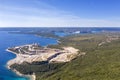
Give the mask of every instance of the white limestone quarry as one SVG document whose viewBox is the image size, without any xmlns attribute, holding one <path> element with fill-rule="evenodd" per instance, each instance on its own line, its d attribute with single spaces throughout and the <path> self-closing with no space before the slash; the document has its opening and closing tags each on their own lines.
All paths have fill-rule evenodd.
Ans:
<svg viewBox="0 0 120 80">
<path fill-rule="evenodd" d="M 81 55 L 85 55 L 85 53 L 79 53 L 79 50 L 72 47 L 63 47 L 63 49 L 62 50 L 58 49 L 49 48 L 45 47 L 40 47 L 36 44 L 30 44 L 32 45 L 27 45 L 19 46 L 11 48 L 8 48 L 7 51 L 12 53 L 16 54 L 16 58 L 12 59 L 13 60 L 8 61 L 7 66 L 9 70 L 10 68 L 10 66 L 14 64 L 23 64 L 21 63 L 26 62 L 30 63 L 35 62 L 48 61 L 50 63 L 55 63 L 64 62 L 68 62 L 72 60 L 78 56 Z M 20 76 L 23 76 L 31 78 L 29 79 L 32 80 L 36 80 L 36 75 L 34 74 L 30 75 L 26 75 L 22 74 L 18 71 L 14 69 L 13 70 L 14 72 Z"/>
<path fill-rule="evenodd" d="M 38 49 L 34 49 L 33 46 L 35 45 L 31 44 L 33 45 L 25 45 L 21 46 L 8 49 L 6 50 L 15 54 L 16 54 L 16 58 L 12 59 L 13 60 L 8 61 L 7 66 L 9 67 L 14 64 L 16 63 L 17 64 L 23 64 L 21 63 L 26 62 L 30 63 L 40 61 L 38 62 L 43 61 L 48 61 L 49 63 L 58 62 L 68 62 L 77 57 L 79 54 L 78 52 L 79 50 L 72 47 L 63 47 L 63 50 L 58 49 L 46 48 L 46 47 Z M 28 51 L 25 51 L 22 49 L 24 47 L 28 47 Z M 22 51 L 20 50 L 24 51 L 24 55 L 22 52 L 20 52 L 18 53 L 13 50 L 15 50 Z M 31 48 L 33 49 L 30 49 Z"/>
</svg>

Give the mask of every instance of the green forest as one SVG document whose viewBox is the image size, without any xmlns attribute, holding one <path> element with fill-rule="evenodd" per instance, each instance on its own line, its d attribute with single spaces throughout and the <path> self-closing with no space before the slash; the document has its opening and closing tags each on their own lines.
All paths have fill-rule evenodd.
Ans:
<svg viewBox="0 0 120 80">
<path fill-rule="evenodd" d="M 87 55 L 79 56 L 75 59 L 69 62 L 65 63 L 56 63 L 38 62 L 28 63 L 24 62 L 22 65 L 16 64 L 15 64 L 11 66 L 12 70 L 14 68 L 24 74 L 30 74 L 35 73 L 37 78 L 36 80 L 120 80 L 120 39 L 114 40 L 110 42 L 106 42 L 107 37 L 109 34 L 112 36 L 115 34 L 110 34 L 102 33 L 100 34 L 93 34 L 77 35 L 73 35 L 65 37 L 63 37 L 59 39 L 60 43 L 56 45 L 50 45 L 47 47 L 56 48 L 61 48 L 65 46 L 71 46 L 76 48 L 80 50 L 80 52 L 85 52 L 86 54 Z M 98 44 L 104 41 L 105 42 L 103 45 L 99 46 Z"/>
</svg>

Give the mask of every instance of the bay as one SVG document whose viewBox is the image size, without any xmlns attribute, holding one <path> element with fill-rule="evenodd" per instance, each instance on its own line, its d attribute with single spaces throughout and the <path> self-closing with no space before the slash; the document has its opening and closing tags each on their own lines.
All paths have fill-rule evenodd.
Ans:
<svg viewBox="0 0 120 80">
<path fill-rule="evenodd" d="M 50 38 L 40 37 L 32 35 L 26 34 L 11 34 L 6 31 L 0 31 L 0 80 L 28 80 L 27 78 L 23 77 L 21 77 L 17 75 L 13 72 L 12 71 L 7 69 L 6 67 L 6 63 L 11 59 L 15 58 L 17 56 L 14 54 L 10 53 L 5 50 L 9 47 L 10 47 L 22 45 L 29 44 L 38 43 L 42 46 L 45 46 L 51 44 L 57 44 L 57 39 Z"/>
</svg>

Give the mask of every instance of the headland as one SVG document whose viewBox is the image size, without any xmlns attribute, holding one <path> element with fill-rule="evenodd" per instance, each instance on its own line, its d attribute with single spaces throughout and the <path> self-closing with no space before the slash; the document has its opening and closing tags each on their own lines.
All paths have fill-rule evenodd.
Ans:
<svg viewBox="0 0 120 80">
<path fill-rule="evenodd" d="M 36 62 L 44 62 L 49 64 L 50 63 L 63 63 L 68 62 L 74 59 L 78 56 L 81 55 L 85 55 L 85 53 L 79 54 L 79 50 L 72 47 L 63 47 L 62 49 L 58 49 L 45 47 L 41 47 L 39 44 L 35 43 L 36 44 L 30 44 L 19 46 L 8 48 L 7 51 L 15 54 L 16 56 L 17 57 L 13 59 L 9 61 L 8 61 L 7 65 L 8 69 L 11 69 L 11 66 L 15 64 L 21 64 L 25 62 L 29 63 Z M 25 75 L 21 73 L 15 69 L 12 69 L 14 72 L 21 76 L 29 77 L 33 80 L 37 79 L 36 78 L 35 73 L 30 74 L 26 75 Z"/>
</svg>

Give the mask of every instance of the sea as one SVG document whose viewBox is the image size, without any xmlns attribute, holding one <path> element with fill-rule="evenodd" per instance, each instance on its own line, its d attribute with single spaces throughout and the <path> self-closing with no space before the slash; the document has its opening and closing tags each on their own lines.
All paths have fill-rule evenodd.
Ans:
<svg viewBox="0 0 120 80">
<path fill-rule="evenodd" d="M 37 43 L 41 45 L 42 46 L 46 46 L 52 44 L 57 44 L 57 39 L 51 38 L 41 37 L 33 35 L 23 34 L 12 34 L 7 32 L 9 31 L 0 31 L 0 80 L 30 80 L 27 78 L 16 75 L 13 71 L 7 69 L 6 67 L 6 63 L 10 60 L 16 57 L 16 55 L 12 53 L 6 51 L 7 48 L 21 45 L 30 44 Z"/>
</svg>

